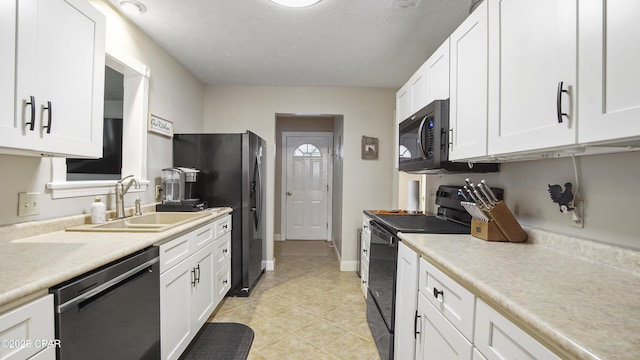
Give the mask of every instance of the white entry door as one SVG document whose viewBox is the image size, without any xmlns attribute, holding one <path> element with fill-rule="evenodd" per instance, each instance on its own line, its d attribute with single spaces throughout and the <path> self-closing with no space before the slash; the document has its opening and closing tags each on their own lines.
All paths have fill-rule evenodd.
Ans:
<svg viewBox="0 0 640 360">
<path fill-rule="evenodd" d="M 328 167 L 329 161 L 329 151 L 330 137 L 290 136 L 286 136 L 286 195 L 286 239 L 307 240 L 326 240 L 328 232 L 328 215 L 329 171 Z"/>
</svg>

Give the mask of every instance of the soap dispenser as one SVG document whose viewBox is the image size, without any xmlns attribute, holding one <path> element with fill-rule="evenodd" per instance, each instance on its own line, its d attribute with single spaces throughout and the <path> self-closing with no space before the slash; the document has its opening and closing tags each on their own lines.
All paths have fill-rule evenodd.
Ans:
<svg viewBox="0 0 640 360">
<path fill-rule="evenodd" d="M 96 197 L 94 202 L 91 206 L 91 222 L 94 224 L 100 224 L 105 222 L 105 204 L 102 202 L 100 197 Z"/>
</svg>

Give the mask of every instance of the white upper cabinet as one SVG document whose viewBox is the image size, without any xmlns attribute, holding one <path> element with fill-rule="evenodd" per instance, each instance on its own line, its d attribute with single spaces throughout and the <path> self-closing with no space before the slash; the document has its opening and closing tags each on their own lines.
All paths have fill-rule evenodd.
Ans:
<svg viewBox="0 0 640 360">
<path fill-rule="evenodd" d="M 411 98 L 411 111 L 409 115 L 414 113 L 423 107 L 427 105 L 429 100 L 428 87 L 429 87 L 427 74 L 428 68 L 426 63 L 424 63 L 409 80 L 409 91 Z"/>
<path fill-rule="evenodd" d="M 21 129 L 15 125 L 14 99 L 15 75 L 15 46 L 16 34 L 15 30 L 16 24 L 16 1 L 1 1 L 0 4 L 0 103 L 0 147 L 4 142 L 5 138 L 10 139 L 21 135 Z"/>
<path fill-rule="evenodd" d="M 426 101 L 415 109 L 415 112 L 435 100 L 444 100 L 449 98 L 450 84 L 449 74 L 450 44 L 448 38 L 429 58 L 424 65 L 425 69 L 426 89 Z"/>
<path fill-rule="evenodd" d="M 396 96 L 396 121 L 398 124 L 413 114 L 411 104 L 410 83 L 408 82 L 401 88 L 397 91 Z"/>
<path fill-rule="evenodd" d="M 396 96 L 396 105 L 397 123 L 401 122 L 434 100 L 449 98 L 449 40 L 447 39 L 411 77 L 404 86 L 397 91 Z"/>
<path fill-rule="evenodd" d="M 542 0 L 533 2 L 524 0 L 489 0 L 489 32 L 489 107 L 488 154 L 499 154 L 542 149 L 574 144 L 576 139 L 577 15 L 577 0 Z M 560 83 L 566 92 L 558 93 Z"/>
<path fill-rule="evenodd" d="M 0 122 L 0 152 L 30 155 L 56 155 L 80 157 L 102 157 L 102 128 L 105 54 L 105 16 L 85 0 L 23 0 L 18 2 L 10 20 L 17 24 L 15 37 L 6 39 L 14 45 L 5 47 L 16 55 L 15 72 L 15 117 L 7 118 L 4 113 Z M 5 46 L 4 36 L 9 36 L 2 31 L 3 51 Z M 7 60 L 2 56 L 3 71 Z M 2 8 L 2 17 L 9 16 Z"/>
<path fill-rule="evenodd" d="M 452 130 L 452 147 L 449 155 L 452 160 L 472 158 L 487 155 L 487 150 L 488 72 L 488 21 L 487 2 L 483 1 L 474 11 L 450 36 L 450 126 Z"/>
<path fill-rule="evenodd" d="M 579 79 L 580 88 L 579 101 L 579 130 L 578 139 L 579 143 L 617 139 L 640 136 L 640 50 L 640 3 L 636 0 L 617 0 L 613 1 L 597 0 L 584 0 L 580 2 L 579 27 L 579 56 L 580 60 Z"/>
</svg>

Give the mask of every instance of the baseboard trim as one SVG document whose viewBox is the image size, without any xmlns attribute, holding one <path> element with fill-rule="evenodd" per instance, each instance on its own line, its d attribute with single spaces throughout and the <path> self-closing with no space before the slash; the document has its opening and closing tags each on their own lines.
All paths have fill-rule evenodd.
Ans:
<svg viewBox="0 0 640 360">
<path fill-rule="evenodd" d="M 283 241 L 282 236 L 281 238 L 281 234 L 274 234 L 274 241 Z"/>
<path fill-rule="evenodd" d="M 265 271 L 274 271 L 275 269 L 275 259 L 271 260 L 263 260 L 262 263 L 265 269 Z"/>
<path fill-rule="evenodd" d="M 340 264 L 340 271 L 347 272 L 355 272 L 357 271 L 358 261 L 354 260 L 349 260 L 351 261 L 341 261 Z"/>
</svg>

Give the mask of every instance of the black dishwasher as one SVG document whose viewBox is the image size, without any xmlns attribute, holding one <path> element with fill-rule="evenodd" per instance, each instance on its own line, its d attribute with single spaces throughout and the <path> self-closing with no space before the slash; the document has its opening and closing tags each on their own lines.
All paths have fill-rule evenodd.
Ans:
<svg viewBox="0 0 640 360">
<path fill-rule="evenodd" d="M 51 288 L 55 303 L 55 335 L 60 341 L 57 356 L 59 360 L 77 359 L 160 359 L 160 311 L 159 250 L 156 246 L 142 250 Z"/>
</svg>

